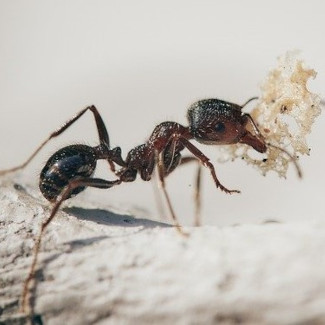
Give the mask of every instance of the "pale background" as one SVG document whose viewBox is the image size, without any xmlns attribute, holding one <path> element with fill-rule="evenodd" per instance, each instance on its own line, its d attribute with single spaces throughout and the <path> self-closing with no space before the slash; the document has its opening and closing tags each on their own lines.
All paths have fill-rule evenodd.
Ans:
<svg viewBox="0 0 325 325">
<path fill-rule="evenodd" d="M 125 157 L 128 150 L 142 143 L 151 133 L 155 125 L 167 119 L 186 124 L 186 110 L 190 103 L 200 98 L 215 97 L 239 103 L 259 94 L 259 86 L 269 70 L 276 65 L 276 58 L 288 50 L 300 49 L 307 64 L 318 72 L 317 79 L 310 83 L 310 88 L 323 96 L 325 80 L 324 38 L 325 26 L 325 5 L 323 1 L 184 1 L 31 1 L 0 1 L 0 168 L 7 168 L 22 162 L 48 134 L 82 108 L 90 104 L 97 106 L 107 124 L 112 145 L 121 145 Z M 301 160 L 304 176 L 303 180 L 298 180 L 292 167 L 286 181 L 273 174 L 263 177 L 255 170 L 241 161 L 225 164 L 217 164 L 218 150 L 202 147 L 216 165 L 217 173 L 225 186 L 242 190 L 242 195 L 228 196 L 215 189 L 209 173 L 205 170 L 203 191 L 204 223 L 218 225 L 264 221 L 269 218 L 284 221 L 323 218 L 324 186 L 324 114 L 318 119 L 310 138 L 311 156 Z M 110 190 L 89 189 L 83 195 L 97 201 L 104 200 L 109 204 L 131 210 L 135 206 L 143 210 L 140 215 L 158 219 L 152 184 L 139 180 Z M 98 139 L 93 118 L 90 113 L 45 149 L 25 172 L 36 185 L 39 171 L 51 153 L 64 145 L 81 142 L 95 145 Z M 192 210 L 191 200 L 194 166 L 178 168 L 167 180 L 167 186 L 176 210 L 182 224 L 192 224 Z M 99 174 L 104 178 L 115 178 L 104 167 Z"/>
</svg>

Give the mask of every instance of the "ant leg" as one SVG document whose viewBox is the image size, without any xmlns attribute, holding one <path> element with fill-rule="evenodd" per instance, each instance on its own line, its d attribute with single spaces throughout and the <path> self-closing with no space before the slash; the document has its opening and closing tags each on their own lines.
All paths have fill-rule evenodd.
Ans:
<svg viewBox="0 0 325 325">
<path fill-rule="evenodd" d="M 156 205 L 156 208 L 158 212 L 159 216 L 161 216 L 163 220 L 166 220 L 167 218 L 166 214 L 165 216 L 165 211 L 162 200 L 161 196 L 161 192 L 159 190 L 160 181 L 159 180 L 156 172 L 154 170 L 153 175 L 153 182 L 151 182 L 153 189 L 154 197 Z"/>
<path fill-rule="evenodd" d="M 213 165 L 210 161 L 208 157 L 207 157 L 196 147 L 186 139 L 180 136 L 178 141 L 179 141 L 196 157 L 197 157 L 205 167 L 209 168 L 211 174 L 217 187 L 221 189 L 223 191 L 229 194 L 234 193 L 240 193 L 240 191 L 238 190 L 230 190 L 223 186 L 218 179 L 216 175 L 215 170 Z"/>
<path fill-rule="evenodd" d="M 35 241 L 35 244 L 33 250 L 33 258 L 32 263 L 30 267 L 28 275 L 24 283 L 21 298 L 21 306 L 22 312 L 26 312 L 28 305 L 27 306 L 28 298 L 28 294 L 30 283 L 34 278 L 37 261 L 41 243 L 44 232 L 48 226 L 55 216 L 63 201 L 68 198 L 71 191 L 78 187 L 92 187 L 105 189 L 110 188 L 115 185 L 119 185 L 121 182 L 120 180 L 110 181 L 105 180 L 97 178 L 79 178 L 73 180 L 66 186 L 58 197 L 54 205 L 50 215 L 46 220 L 42 223 L 40 231 Z M 29 313 L 32 308 L 29 308 Z"/>
<path fill-rule="evenodd" d="M 183 231 L 181 226 L 178 221 L 175 213 L 173 208 L 168 194 L 165 185 L 165 179 L 164 181 L 165 175 L 165 167 L 163 161 L 162 153 L 158 153 L 156 150 L 155 154 L 155 158 L 157 162 L 157 166 L 159 179 L 160 184 L 170 212 L 172 218 L 174 222 L 174 224 L 178 232 L 183 236 L 189 236 L 189 234 L 188 234 Z"/>
<path fill-rule="evenodd" d="M 194 194 L 195 204 L 194 227 L 195 226 L 200 226 L 201 224 L 201 173 L 202 169 L 200 164 L 198 164 L 196 177 L 195 190 Z"/>
<path fill-rule="evenodd" d="M 193 194 L 194 200 L 194 226 L 200 226 L 201 224 L 200 219 L 201 221 L 201 197 L 200 193 L 201 185 L 201 164 L 200 164 L 198 159 L 194 157 L 188 156 L 186 157 L 182 157 L 179 166 L 185 164 L 189 162 L 194 162 L 198 163 L 196 175 L 195 179 L 194 196 Z M 155 198 L 156 203 L 159 214 L 164 216 L 164 210 L 160 195 L 158 191 L 157 190 L 158 188 L 156 182 L 155 183 L 153 187 Z M 156 180 L 160 181 L 158 178 L 154 177 L 155 182 Z M 164 179 L 166 175 L 164 174 Z"/>
<path fill-rule="evenodd" d="M 63 132 L 82 116 L 87 110 L 91 110 L 94 115 L 97 127 L 100 143 L 105 146 L 109 147 L 109 139 L 107 130 L 103 121 L 95 106 L 89 106 L 82 110 L 66 122 L 58 129 L 51 133 L 49 137 L 45 141 L 41 143 L 27 160 L 22 164 L 12 168 L 0 171 L 0 175 L 3 175 L 7 173 L 16 171 L 22 169 L 27 166 L 38 153 L 51 139 L 56 137 L 63 133 Z"/>
<path fill-rule="evenodd" d="M 198 163 L 195 181 L 194 198 L 195 205 L 194 218 L 194 226 L 200 226 L 201 224 L 201 173 L 202 169 L 198 159 L 195 157 L 187 156 L 189 157 L 183 157 L 180 163 L 180 165 L 182 165 L 191 162 L 196 162 Z"/>
</svg>

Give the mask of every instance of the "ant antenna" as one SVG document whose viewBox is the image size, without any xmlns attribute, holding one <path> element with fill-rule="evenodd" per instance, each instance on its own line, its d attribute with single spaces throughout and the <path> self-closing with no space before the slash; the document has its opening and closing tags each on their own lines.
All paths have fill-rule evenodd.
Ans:
<svg viewBox="0 0 325 325">
<path fill-rule="evenodd" d="M 249 99 L 242 105 L 240 106 L 243 108 L 249 103 L 252 101 L 259 99 L 259 97 L 255 96 L 257 97 L 253 97 Z"/>
<path fill-rule="evenodd" d="M 302 178 L 302 172 L 300 167 L 298 163 L 296 158 L 293 156 L 286 150 L 285 149 L 270 143 L 266 143 L 267 146 L 272 147 L 286 154 L 290 159 L 290 160 L 294 165 L 297 171 L 298 177 L 301 178 Z M 249 114 L 245 114 L 250 121 L 257 135 L 264 141 L 264 137 L 259 130 L 255 122 Z M 256 98 L 258 97 L 253 97 L 255 98 L 252 98 L 245 103 L 247 103 Z"/>
<path fill-rule="evenodd" d="M 265 143 L 268 145 L 266 146 L 272 147 L 284 153 L 289 157 L 291 161 L 294 165 L 297 171 L 298 177 L 301 178 L 302 178 L 302 172 L 300 167 L 298 163 L 296 158 L 293 156 L 286 150 L 285 149 L 278 146 L 274 145 L 270 143 Z"/>
</svg>

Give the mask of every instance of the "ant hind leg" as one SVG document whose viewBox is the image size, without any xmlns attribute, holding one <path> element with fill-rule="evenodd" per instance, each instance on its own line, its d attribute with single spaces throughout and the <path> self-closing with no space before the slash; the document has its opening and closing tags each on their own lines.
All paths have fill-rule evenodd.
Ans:
<svg viewBox="0 0 325 325">
<path fill-rule="evenodd" d="M 100 143 L 108 147 L 109 147 L 109 140 L 108 133 L 106 129 L 105 125 L 98 111 L 95 106 L 88 106 L 79 112 L 66 122 L 59 128 L 50 134 L 48 138 L 39 145 L 36 149 L 25 162 L 19 165 L 9 169 L 0 170 L 0 175 L 2 175 L 22 169 L 26 167 L 33 159 L 46 144 L 52 139 L 60 135 L 84 114 L 88 110 L 92 111 L 96 122 Z M 110 164 L 111 169 L 115 167 Z"/>
<path fill-rule="evenodd" d="M 50 216 L 42 223 L 40 231 L 35 241 L 35 244 L 33 250 L 33 258 L 32 263 L 30 267 L 28 275 L 24 282 L 23 289 L 21 297 L 21 306 L 22 312 L 31 312 L 31 307 L 29 304 L 28 294 L 30 285 L 30 282 L 34 279 L 39 251 L 44 233 L 47 227 L 52 221 L 64 200 L 68 198 L 70 193 L 77 187 L 93 187 L 97 188 L 106 189 L 110 188 L 113 186 L 118 185 L 122 182 L 120 180 L 110 181 L 97 178 L 78 178 L 70 181 L 70 183 L 63 189 L 61 193 L 56 200 L 52 209 Z"/>
</svg>

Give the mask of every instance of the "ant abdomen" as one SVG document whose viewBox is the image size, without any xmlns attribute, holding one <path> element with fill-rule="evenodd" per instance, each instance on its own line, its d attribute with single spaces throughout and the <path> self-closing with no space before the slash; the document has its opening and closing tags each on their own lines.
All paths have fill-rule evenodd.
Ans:
<svg viewBox="0 0 325 325">
<path fill-rule="evenodd" d="M 65 187 L 73 180 L 80 177 L 91 177 L 93 174 L 96 167 L 96 163 L 97 159 L 95 149 L 89 146 L 80 144 L 76 145 L 70 145 L 59 150 L 50 157 L 40 174 L 40 178 L 39 187 L 44 197 L 51 202 L 55 201 Z M 85 189 L 85 187 L 75 187 L 67 197 L 68 198 L 76 195 Z"/>
</svg>

